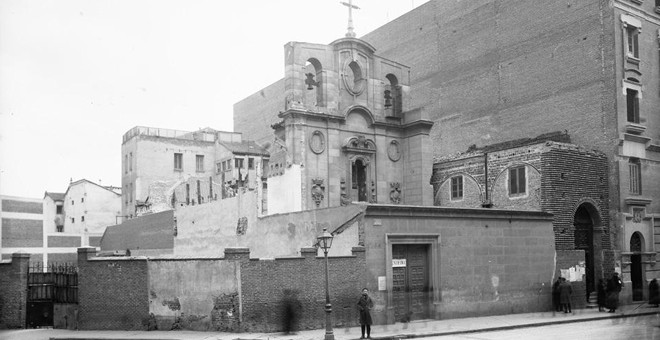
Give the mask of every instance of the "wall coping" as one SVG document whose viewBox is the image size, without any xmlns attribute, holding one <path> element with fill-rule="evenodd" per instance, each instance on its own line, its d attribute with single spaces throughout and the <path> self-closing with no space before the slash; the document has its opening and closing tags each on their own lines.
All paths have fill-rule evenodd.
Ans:
<svg viewBox="0 0 660 340">
<path fill-rule="evenodd" d="M 478 219 L 505 219 L 530 220 L 553 221 L 553 214 L 545 212 L 539 211 L 509 210 L 484 208 L 459 208 L 451 207 L 429 206 L 397 205 L 389 204 L 366 204 L 365 217 L 417 217 L 421 218 L 426 217 L 463 218 L 468 217 Z"/>
</svg>

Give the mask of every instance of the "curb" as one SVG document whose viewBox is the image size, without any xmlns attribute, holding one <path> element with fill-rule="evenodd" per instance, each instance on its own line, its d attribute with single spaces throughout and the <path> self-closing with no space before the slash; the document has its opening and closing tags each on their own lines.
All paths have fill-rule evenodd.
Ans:
<svg viewBox="0 0 660 340">
<path fill-rule="evenodd" d="M 640 312 L 625 314 L 621 314 L 598 316 L 588 317 L 577 319 L 571 319 L 541 322 L 504 326 L 499 326 L 486 328 L 440 332 L 422 333 L 415 333 L 401 334 L 379 337 L 372 337 L 376 340 L 390 340 L 407 339 L 444 336 L 488 332 L 538 327 L 553 325 L 573 323 L 612 319 L 651 315 L 659 314 L 658 310 L 653 312 Z"/>
</svg>

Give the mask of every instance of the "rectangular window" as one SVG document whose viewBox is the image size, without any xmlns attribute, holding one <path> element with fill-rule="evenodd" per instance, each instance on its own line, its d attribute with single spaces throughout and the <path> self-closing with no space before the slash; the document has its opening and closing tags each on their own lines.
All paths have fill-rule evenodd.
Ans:
<svg viewBox="0 0 660 340">
<path fill-rule="evenodd" d="M 525 169 L 524 165 L 519 167 L 516 167 L 509 170 L 509 195 L 521 195 L 526 193 L 526 184 Z"/>
<path fill-rule="evenodd" d="M 221 173 L 222 169 L 222 164 L 224 163 L 220 162 L 216 164 L 216 171 L 217 173 Z"/>
<path fill-rule="evenodd" d="M 132 153 L 133 152 L 129 153 L 129 171 L 132 171 L 133 155 Z"/>
<path fill-rule="evenodd" d="M 626 27 L 627 39 L 627 52 L 628 56 L 634 58 L 639 59 L 639 53 L 638 32 L 639 32 L 638 28 L 634 26 L 629 25 Z"/>
<path fill-rule="evenodd" d="M 56 208 L 56 214 L 62 214 L 63 212 L 63 206 L 61 205 L 57 205 Z"/>
<path fill-rule="evenodd" d="M 174 153 L 174 170 L 182 171 L 183 169 L 183 164 L 182 153 Z"/>
<path fill-rule="evenodd" d="M 129 173 L 128 172 L 128 155 L 125 155 L 124 164 L 124 166 L 125 174 Z"/>
<path fill-rule="evenodd" d="M 71 217 L 71 223 L 75 223 L 75 218 Z"/>
<path fill-rule="evenodd" d="M 129 202 L 133 202 L 133 187 L 132 183 L 129 183 Z"/>
<path fill-rule="evenodd" d="M 236 158 L 235 161 L 235 167 L 238 169 L 242 169 L 243 167 L 243 159 L 241 158 Z"/>
<path fill-rule="evenodd" d="M 250 158 L 252 157 L 248 158 L 248 169 L 254 169 L 254 158 Z"/>
<path fill-rule="evenodd" d="M 628 88 L 626 91 L 627 113 L 627 121 L 633 123 L 639 123 L 639 100 L 638 91 Z"/>
<path fill-rule="evenodd" d="M 204 156 L 202 155 L 196 155 L 196 171 L 199 172 L 203 172 L 204 170 Z"/>
<path fill-rule="evenodd" d="M 81 203 L 85 202 L 84 201 L 84 197 L 81 198 Z"/>
<path fill-rule="evenodd" d="M 456 176 L 451 178 L 451 199 L 454 200 L 459 200 L 463 198 L 463 177 L 461 176 Z"/>
<path fill-rule="evenodd" d="M 75 201 L 74 203 L 74 200 L 71 200 L 71 205 L 74 205 Z"/>
<path fill-rule="evenodd" d="M 641 168 L 639 159 L 631 159 L 629 162 L 630 189 L 630 194 L 640 195 L 642 194 L 641 179 Z"/>
<path fill-rule="evenodd" d="M 58 225 L 57 227 L 56 225 L 57 231 L 58 232 L 63 232 L 64 228 L 64 226 L 62 225 Z"/>
<path fill-rule="evenodd" d="M 85 217 L 83 216 L 81 216 L 81 222 L 84 222 L 85 221 Z"/>
</svg>

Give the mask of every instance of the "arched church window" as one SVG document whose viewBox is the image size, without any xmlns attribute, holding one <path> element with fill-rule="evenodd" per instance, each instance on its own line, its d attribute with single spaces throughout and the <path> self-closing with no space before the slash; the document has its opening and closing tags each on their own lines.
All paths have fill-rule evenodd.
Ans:
<svg viewBox="0 0 660 340">
<path fill-rule="evenodd" d="M 307 60 L 305 67 L 305 81 L 306 89 L 310 92 L 315 91 L 311 93 L 316 96 L 315 100 L 316 106 L 320 107 L 325 106 L 323 75 L 323 69 L 321 64 L 319 60 L 315 58 L 311 58 Z"/>
<path fill-rule="evenodd" d="M 389 83 L 385 86 L 384 97 L 384 105 L 386 112 L 386 116 L 396 117 L 400 117 L 402 109 L 402 93 L 398 80 L 396 76 L 392 74 L 387 74 L 386 77 Z"/>
</svg>

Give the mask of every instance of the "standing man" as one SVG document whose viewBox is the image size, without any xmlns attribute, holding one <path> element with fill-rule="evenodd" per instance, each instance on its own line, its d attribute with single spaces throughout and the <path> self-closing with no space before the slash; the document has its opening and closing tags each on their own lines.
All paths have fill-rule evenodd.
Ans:
<svg viewBox="0 0 660 340">
<path fill-rule="evenodd" d="M 561 278 L 561 282 L 559 286 L 560 302 L 563 308 L 564 313 L 572 313 L 571 306 L 572 285 L 564 278 Z"/>
<path fill-rule="evenodd" d="M 608 281 L 607 285 L 608 303 L 609 313 L 614 313 L 618 307 L 619 303 L 619 293 L 622 289 L 623 283 L 619 277 L 619 274 L 615 271 L 612 276 Z"/>
<path fill-rule="evenodd" d="M 362 334 L 360 339 L 365 339 L 365 327 L 367 336 L 366 338 L 371 339 L 370 334 L 372 322 L 370 311 L 373 307 L 373 300 L 369 297 L 367 288 L 363 288 L 361 296 L 357 304 L 359 313 L 359 320 L 361 327 L 361 332 Z"/>
</svg>

